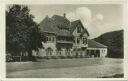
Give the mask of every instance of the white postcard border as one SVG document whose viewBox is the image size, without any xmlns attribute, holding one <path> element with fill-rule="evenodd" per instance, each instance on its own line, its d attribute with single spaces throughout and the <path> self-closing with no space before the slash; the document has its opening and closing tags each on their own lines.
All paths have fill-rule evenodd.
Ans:
<svg viewBox="0 0 128 81">
<path fill-rule="evenodd" d="M 83 80 L 81 81 L 86 80 L 126 80 L 128 76 L 128 69 L 127 71 L 128 63 L 128 56 L 127 52 L 128 48 L 128 35 L 127 37 L 128 33 L 128 15 L 127 17 L 128 11 L 128 1 L 126 0 L 19 0 L 21 1 L 17 0 L 3 0 L 2 2 L 1 0 L 0 7 L 0 22 L 1 20 L 0 25 L 0 41 L 1 39 L 0 46 L 1 46 L 0 49 L 0 64 L 1 62 L 0 69 L 1 71 L 0 76 L 2 80 L 35 80 L 33 81 L 38 80 L 44 80 L 48 81 L 51 80 L 49 81 L 60 80 L 58 81 L 63 80 Z M 124 77 L 126 78 L 6 78 L 6 70 L 5 55 L 5 40 L 6 42 L 5 37 L 5 8 L 7 4 L 30 4 L 34 5 L 41 4 L 45 5 L 46 4 L 123 4 L 124 6 Z"/>
</svg>

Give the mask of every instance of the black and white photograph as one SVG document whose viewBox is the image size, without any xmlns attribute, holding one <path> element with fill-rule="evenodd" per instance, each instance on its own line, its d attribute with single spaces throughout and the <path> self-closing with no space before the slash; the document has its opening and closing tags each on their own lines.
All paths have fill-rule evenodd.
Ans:
<svg viewBox="0 0 128 81">
<path fill-rule="evenodd" d="M 44 4 L 7 4 L 5 12 L 6 20 L 6 78 L 124 78 L 124 45 L 124 41 L 123 34 L 124 36 L 123 21 L 123 17 L 124 13 L 123 12 L 124 8 L 123 4 Z"/>
</svg>

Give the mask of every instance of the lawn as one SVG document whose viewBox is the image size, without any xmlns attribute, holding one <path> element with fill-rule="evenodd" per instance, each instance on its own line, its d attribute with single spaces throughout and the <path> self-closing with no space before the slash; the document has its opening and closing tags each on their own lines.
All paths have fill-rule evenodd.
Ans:
<svg viewBox="0 0 128 81">
<path fill-rule="evenodd" d="M 15 62 L 7 63 L 7 77 L 10 78 L 93 78 L 106 76 L 110 76 L 116 74 L 122 74 L 123 72 L 123 60 L 121 59 L 103 58 L 79 58 L 77 59 L 55 59 L 45 60 L 42 62 Z"/>
</svg>

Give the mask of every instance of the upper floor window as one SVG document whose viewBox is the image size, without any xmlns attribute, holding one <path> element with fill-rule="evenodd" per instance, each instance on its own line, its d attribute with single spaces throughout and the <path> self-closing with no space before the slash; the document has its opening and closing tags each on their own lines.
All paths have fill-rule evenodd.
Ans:
<svg viewBox="0 0 128 81">
<path fill-rule="evenodd" d="M 52 42 L 56 41 L 55 40 L 55 37 L 51 36 L 47 36 L 47 41 Z"/>
<path fill-rule="evenodd" d="M 77 38 L 77 44 L 81 43 L 80 42 L 80 38 Z"/>
<path fill-rule="evenodd" d="M 48 41 L 48 37 L 46 37 L 46 41 Z"/>
<path fill-rule="evenodd" d="M 48 41 L 51 41 L 52 38 L 50 37 L 48 37 Z"/>
<path fill-rule="evenodd" d="M 55 41 L 55 37 L 52 37 L 52 41 L 54 42 Z"/>
<path fill-rule="evenodd" d="M 81 27 L 77 27 L 77 33 L 81 33 Z"/>
<path fill-rule="evenodd" d="M 85 38 L 83 38 L 83 44 L 87 44 L 87 39 Z"/>
</svg>

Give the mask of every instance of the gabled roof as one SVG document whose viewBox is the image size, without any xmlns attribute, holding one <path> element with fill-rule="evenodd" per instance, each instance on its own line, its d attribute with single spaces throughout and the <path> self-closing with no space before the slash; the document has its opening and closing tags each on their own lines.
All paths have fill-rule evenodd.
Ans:
<svg viewBox="0 0 128 81">
<path fill-rule="evenodd" d="M 40 28 L 42 32 L 48 32 L 51 33 L 49 32 L 54 33 L 57 35 L 66 36 L 72 36 L 72 32 L 74 31 L 78 24 L 81 24 L 84 30 L 81 34 L 84 34 L 85 32 L 89 35 L 87 31 L 83 26 L 80 20 L 78 20 L 71 22 L 65 17 L 57 15 L 53 15 L 52 18 L 50 18 L 47 16 L 42 20 L 44 21 L 41 21 L 40 25 L 39 23 L 39 28 Z M 62 30 L 63 29 L 65 30 Z"/>
<path fill-rule="evenodd" d="M 81 21 L 80 20 L 76 20 L 76 21 L 71 22 L 71 30 L 70 28 L 72 34 L 73 32 L 76 28 L 78 24 L 81 24 L 82 29 L 83 27 L 83 32 L 81 33 L 82 35 L 86 32 L 88 35 L 89 37 L 89 34 L 86 28 L 85 29 Z"/>
<path fill-rule="evenodd" d="M 53 20 L 47 16 L 42 20 L 44 21 L 41 21 L 40 25 L 39 23 L 39 28 L 40 28 L 42 32 L 48 32 L 55 33 L 57 30 L 58 32 L 58 30 L 54 24 Z"/>
<path fill-rule="evenodd" d="M 65 24 L 64 26 L 63 21 L 65 22 L 69 22 L 65 19 L 61 17 L 63 16 L 59 16 L 55 15 L 51 18 L 50 19 L 47 15 L 39 25 L 39 29 L 40 28 L 42 32 L 47 32 L 51 33 L 49 32 L 54 33 L 57 35 L 64 36 L 73 36 L 69 33 L 71 32 L 67 30 L 63 30 L 59 29 L 59 27 L 57 26 L 63 25 L 60 27 L 65 27 Z M 68 25 L 68 27 L 69 27 L 69 26 Z"/>
<path fill-rule="evenodd" d="M 89 39 L 88 40 L 88 48 L 106 48 L 108 47 L 104 45 L 93 40 Z"/>
</svg>

